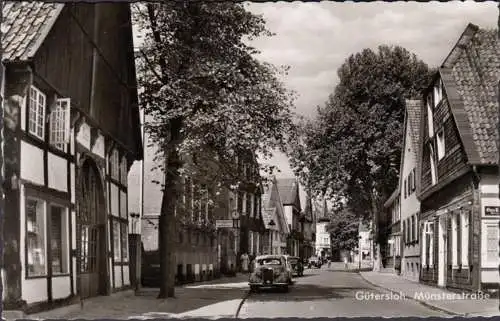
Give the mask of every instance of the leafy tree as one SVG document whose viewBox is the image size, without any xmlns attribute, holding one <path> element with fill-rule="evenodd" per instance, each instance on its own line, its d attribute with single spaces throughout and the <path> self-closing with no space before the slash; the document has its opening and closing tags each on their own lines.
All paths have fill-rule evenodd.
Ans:
<svg viewBox="0 0 500 321">
<path fill-rule="evenodd" d="M 236 157 L 244 153 L 252 155 L 260 154 L 265 158 L 270 157 L 272 150 L 282 147 L 292 127 L 293 94 L 285 89 L 278 77 L 286 74 L 286 68 L 280 69 L 257 60 L 254 56 L 258 51 L 247 44 L 246 40 L 261 36 L 273 35 L 266 29 L 264 19 L 247 11 L 243 4 L 229 3 L 174 2 L 151 3 L 135 6 L 135 18 L 144 35 L 138 63 L 138 81 L 141 88 L 140 100 L 146 114 L 151 120 L 146 126 L 146 130 L 159 149 L 157 159 L 161 161 L 160 168 L 165 174 L 159 229 L 161 282 L 159 298 L 174 296 L 174 283 L 175 273 L 173 251 L 176 222 L 182 215 L 186 219 L 187 210 L 176 206 L 183 179 L 189 177 L 210 190 L 210 197 L 214 198 L 223 189 L 236 189 L 241 179 Z M 270 172 L 273 168 L 262 163 L 262 170 Z"/>
<path fill-rule="evenodd" d="M 359 227 L 359 218 L 353 212 L 346 208 L 341 208 L 343 209 L 337 211 L 332 215 L 330 217 L 330 221 L 327 226 L 327 230 L 329 231 L 331 240 L 331 247 L 335 249 L 340 249 L 351 250 L 355 249 L 358 245 Z"/>
<path fill-rule="evenodd" d="M 299 126 L 298 137 L 291 141 L 288 152 L 295 172 L 317 193 L 334 198 L 336 203 L 344 202 L 353 213 L 364 219 L 369 219 L 381 210 L 384 202 L 390 195 L 397 185 L 401 155 L 402 129 L 406 99 L 418 97 L 421 91 L 429 83 L 432 72 L 425 63 L 401 46 L 379 46 L 377 51 L 365 49 L 348 57 L 338 71 L 339 83 L 329 98 L 324 107 L 318 107 L 318 114 L 315 120 L 302 120 Z"/>
</svg>

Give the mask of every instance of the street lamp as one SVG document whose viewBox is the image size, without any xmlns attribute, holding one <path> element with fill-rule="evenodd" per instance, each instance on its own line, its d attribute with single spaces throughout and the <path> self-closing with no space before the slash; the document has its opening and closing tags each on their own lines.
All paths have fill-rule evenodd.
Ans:
<svg viewBox="0 0 500 321">
<path fill-rule="evenodd" d="M 274 254 L 273 251 L 273 232 L 270 227 L 269 231 L 270 235 L 270 243 L 271 253 L 269 254 Z M 271 227 L 276 225 L 274 221 L 274 220 L 271 219 L 268 225 Z"/>
</svg>

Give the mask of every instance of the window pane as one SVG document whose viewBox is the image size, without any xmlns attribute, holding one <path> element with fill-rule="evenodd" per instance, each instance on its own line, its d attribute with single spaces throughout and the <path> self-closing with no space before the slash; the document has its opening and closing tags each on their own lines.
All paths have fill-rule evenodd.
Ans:
<svg viewBox="0 0 500 321">
<path fill-rule="evenodd" d="M 498 260 L 498 230 L 498 226 L 491 226 L 491 225 L 487 227 L 487 260 L 491 262 L 494 262 Z"/>
<path fill-rule="evenodd" d="M 51 206 L 51 250 L 52 268 L 52 272 L 56 274 L 59 273 L 68 273 L 68 255 L 67 251 L 68 247 L 67 240 L 67 222 L 64 208 L 56 206 Z"/>
<path fill-rule="evenodd" d="M 127 229 L 128 225 L 127 223 L 123 223 L 121 226 L 121 240 L 122 252 L 123 262 L 128 262 L 128 233 Z"/>
<path fill-rule="evenodd" d="M 26 221 L 27 255 L 27 264 L 28 276 L 39 276 L 46 275 L 46 261 L 45 238 L 44 204 L 41 200 L 27 199 L 26 202 Z"/>
<path fill-rule="evenodd" d="M 121 260 L 121 254 L 120 235 L 120 224 L 118 221 L 114 220 L 113 223 L 113 229 L 114 249 L 114 259 L 115 261 L 120 262 Z"/>
</svg>

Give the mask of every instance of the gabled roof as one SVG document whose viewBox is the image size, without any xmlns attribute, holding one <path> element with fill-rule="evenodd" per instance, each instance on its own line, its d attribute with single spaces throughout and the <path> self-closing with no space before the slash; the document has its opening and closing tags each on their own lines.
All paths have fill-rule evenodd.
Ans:
<svg viewBox="0 0 500 321">
<path fill-rule="evenodd" d="M 57 3 L 33 2 L 24 2 L 10 1 L 5 3 L 2 12 L 3 19 L 1 24 L 3 53 L 2 61 L 26 61 L 32 58 L 43 42 L 48 34 L 63 8 L 65 4 Z"/>
<path fill-rule="evenodd" d="M 276 207 L 271 207 L 273 208 L 266 208 L 262 209 L 262 216 L 265 229 L 276 229 L 276 227 L 279 223 L 280 222 L 276 222 L 277 211 Z M 274 221 L 274 225 L 275 224 L 272 228 L 270 224 L 271 220 Z"/>
<path fill-rule="evenodd" d="M 278 187 L 279 191 L 283 204 L 284 205 L 292 205 L 296 203 L 299 196 L 298 193 L 298 183 L 296 179 L 294 178 L 289 178 L 285 179 L 278 179 L 277 182 Z"/>
<path fill-rule="evenodd" d="M 473 24 L 469 24 L 444 62 L 439 71 L 450 106 L 454 118 L 470 164 L 481 165 L 498 164 L 498 149 L 497 145 L 498 137 L 497 125 L 498 121 L 498 93 L 497 88 L 500 65 L 500 53 L 498 42 L 497 30 L 483 30 Z"/>
</svg>

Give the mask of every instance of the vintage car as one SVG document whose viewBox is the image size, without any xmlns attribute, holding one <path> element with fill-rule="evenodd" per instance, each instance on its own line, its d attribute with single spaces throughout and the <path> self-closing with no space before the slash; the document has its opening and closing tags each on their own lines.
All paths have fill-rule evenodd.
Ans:
<svg viewBox="0 0 500 321">
<path fill-rule="evenodd" d="M 288 263 L 289 263 L 291 268 L 292 274 L 292 276 L 303 276 L 304 274 L 304 266 L 301 259 L 299 257 L 291 256 L 287 256 L 286 258 Z"/>
<path fill-rule="evenodd" d="M 253 271 L 249 277 L 249 282 L 250 290 L 254 292 L 262 288 L 269 288 L 278 287 L 287 292 L 291 283 L 292 285 L 292 272 L 289 263 L 284 255 L 262 255 L 255 258 L 255 265 Z"/>
<path fill-rule="evenodd" d="M 308 263 L 308 268 L 312 268 L 313 267 L 317 268 L 321 268 L 322 263 L 319 257 L 315 256 L 313 256 L 309 258 Z"/>
</svg>

